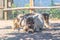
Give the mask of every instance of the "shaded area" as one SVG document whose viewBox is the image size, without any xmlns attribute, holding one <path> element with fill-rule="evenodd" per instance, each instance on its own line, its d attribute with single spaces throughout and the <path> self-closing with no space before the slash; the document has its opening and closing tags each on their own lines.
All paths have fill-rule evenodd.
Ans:
<svg viewBox="0 0 60 40">
<path fill-rule="evenodd" d="M 3 28 L 0 28 L 0 30 L 3 29 L 12 29 L 12 27 L 11 26 L 7 26 Z"/>
<path fill-rule="evenodd" d="M 8 33 L 8 35 L 17 35 L 14 37 L 9 37 L 11 38 L 7 37 L 7 40 L 20 40 L 21 39 L 26 40 L 30 39 L 30 40 L 34 39 L 32 40 L 38 40 L 42 39 L 40 40 L 44 39 L 48 40 L 53 38 L 52 34 L 50 33 L 44 33 L 41 32 L 37 33 Z"/>
<path fill-rule="evenodd" d="M 52 29 L 50 30 L 60 30 L 60 23 L 51 23 Z"/>
<path fill-rule="evenodd" d="M 12 35 L 11 37 L 7 36 L 6 39 L 7 40 L 51 40 L 49 39 L 54 40 L 59 40 L 60 38 L 60 36 L 57 35 L 60 35 L 60 33 L 56 33 L 52 34 L 49 32 L 50 33 L 44 32 L 46 33 L 42 32 L 37 32 L 39 33 L 36 32 L 34 33 L 8 33 L 5 35 Z M 13 37 L 14 34 L 16 36 Z"/>
<path fill-rule="evenodd" d="M 9 32 L 7 31 L 5 34 L 4 29 L 8 29 L 10 31 L 9 29 L 11 29 L 11 24 L 5 27 L 1 28 L 0 28 L 0 32 L 3 32 L 1 30 L 3 30 L 4 34 L 2 37 L 0 34 L 0 40 L 2 39 L 5 40 L 60 40 L 60 23 L 56 22 L 58 23 L 51 23 L 51 26 L 53 26 L 52 29 L 48 29 L 48 28 L 42 30 L 42 32 L 38 32 L 30 33 L 21 33 L 14 30 L 15 31 Z M 7 25 L 7 24 L 6 23 L 6 25 Z"/>
<path fill-rule="evenodd" d="M 55 27 L 59 27 L 60 25 L 60 23 L 51 23 L 51 25 Z"/>
</svg>

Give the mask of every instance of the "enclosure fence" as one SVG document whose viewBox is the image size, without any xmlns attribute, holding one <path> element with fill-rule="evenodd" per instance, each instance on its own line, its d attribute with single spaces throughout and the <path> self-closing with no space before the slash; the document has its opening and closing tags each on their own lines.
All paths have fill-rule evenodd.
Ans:
<svg viewBox="0 0 60 40">
<path fill-rule="evenodd" d="M 47 13 L 50 14 L 50 19 L 60 19 L 60 6 L 50 6 L 50 7 L 42 7 L 42 6 L 39 6 L 39 7 L 34 6 L 35 4 L 34 4 L 35 2 L 34 0 L 29 0 L 29 3 L 27 3 L 29 5 L 29 7 L 28 6 L 26 6 L 26 4 L 24 5 L 24 7 L 21 7 L 21 6 L 17 7 L 13 5 L 16 5 L 16 4 L 14 4 L 13 0 L 4 0 L 2 1 L 2 8 L 0 8 L 0 11 L 3 11 L 2 13 L 0 13 L 0 17 L 2 17 L 1 14 L 3 14 L 3 18 L 4 20 L 10 19 L 10 20 L 16 18 L 16 16 L 22 13 L 22 14 L 32 13 L 32 12 L 35 12 L 36 13 L 37 12 L 37 13 Z M 20 0 L 19 3 L 17 2 L 20 5 L 20 3 L 22 3 Z M 42 5 L 40 3 L 38 5 Z M 25 2 L 25 1 L 24 1 Z M 14 6 L 14 7 L 13 6 Z"/>
<path fill-rule="evenodd" d="M 46 13 L 50 14 L 50 18 L 53 18 L 60 19 L 60 6 L 53 6 L 49 7 L 22 7 L 10 8 L 4 8 L 3 10 L 5 14 L 5 20 L 9 19 L 9 15 L 11 19 L 12 17 L 12 19 L 16 17 L 17 15 L 21 13 L 25 14 L 31 12 L 35 12 L 42 13 Z M 10 14 L 8 14 L 6 13 L 9 12 Z M 12 13 L 13 12 L 14 12 L 16 13 Z M 11 12 L 11 14 L 10 12 L 11 10 Z M 30 10 L 31 10 L 31 11 L 30 12 Z M 8 16 L 7 17 L 7 15 L 8 15 Z"/>
</svg>

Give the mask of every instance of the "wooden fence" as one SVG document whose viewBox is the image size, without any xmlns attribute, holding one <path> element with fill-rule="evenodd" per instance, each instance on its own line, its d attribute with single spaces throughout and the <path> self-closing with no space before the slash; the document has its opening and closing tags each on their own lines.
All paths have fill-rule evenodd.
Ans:
<svg viewBox="0 0 60 40">
<path fill-rule="evenodd" d="M 7 20 L 7 11 L 10 10 L 23 10 L 21 9 L 26 10 L 30 10 L 31 13 L 34 9 L 48 9 L 55 8 L 59 9 L 60 7 L 60 6 L 52 6 L 50 7 L 22 7 L 10 8 L 4 8 L 3 10 L 5 14 L 5 20 Z"/>
</svg>

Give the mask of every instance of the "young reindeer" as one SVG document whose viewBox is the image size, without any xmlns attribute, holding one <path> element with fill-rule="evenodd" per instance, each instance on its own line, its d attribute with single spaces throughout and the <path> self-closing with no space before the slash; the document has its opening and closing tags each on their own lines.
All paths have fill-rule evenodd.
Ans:
<svg viewBox="0 0 60 40">
<path fill-rule="evenodd" d="M 14 27 L 14 29 L 20 28 L 20 27 L 23 27 L 23 31 L 25 31 L 25 32 L 28 31 L 30 29 L 28 26 L 30 26 L 30 25 L 32 26 L 32 22 L 31 21 L 34 21 L 34 23 L 33 24 L 35 25 L 33 26 L 34 28 L 32 28 L 34 31 L 35 29 L 38 30 L 39 28 L 41 29 L 41 28 L 43 28 L 43 25 L 45 25 L 47 28 L 51 28 L 51 26 L 49 26 L 48 21 L 50 19 L 48 18 L 49 16 L 47 14 L 40 14 L 38 13 L 37 15 L 35 12 L 34 14 L 25 14 L 24 16 L 23 14 L 19 14 L 16 19 L 15 18 L 13 22 L 15 27 Z M 25 19 L 23 17 L 28 17 L 28 19 L 25 18 Z M 28 16 L 31 16 L 31 17 L 28 17 Z M 18 31 L 20 30 L 18 29 Z M 26 25 L 26 24 L 28 24 Z M 32 15 L 32 16 L 31 15 Z M 47 16 L 47 17 L 46 16 Z M 32 17 L 32 18 L 31 17 Z M 30 18 L 31 18 L 31 19 Z M 26 23 L 25 22 L 26 22 Z"/>
<path fill-rule="evenodd" d="M 24 23 L 21 24 L 24 25 L 23 30 L 24 29 L 25 30 L 34 29 L 30 31 L 32 31 L 32 32 L 41 30 L 43 27 L 44 26 L 46 26 L 46 28 L 51 28 L 51 27 L 48 23 L 49 19 L 48 21 L 49 17 L 48 19 L 49 15 L 48 17 L 49 14 L 45 14 L 33 13 L 35 14 L 31 13 L 33 14 L 26 14 L 23 16 L 28 18 L 25 18 L 22 22 Z M 25 21 L 24 21 L 25 19 L 27 20 Z M 28 24 L 26 25 L 23 24 Z M 25 23 L 25 22 L 26 22 L 27 23 Z"/>
</svg>

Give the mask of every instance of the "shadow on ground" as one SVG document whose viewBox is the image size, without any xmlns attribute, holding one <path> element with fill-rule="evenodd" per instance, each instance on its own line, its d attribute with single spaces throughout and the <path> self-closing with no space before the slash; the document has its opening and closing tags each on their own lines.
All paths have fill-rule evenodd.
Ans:
<svg viewBox="0 0 60 40">
<path fill-rule="evenodd" d="M 60 32 L 58 30 L 60 30 L 60 23 L 51 23 L 52 26 L 54 27 L 52 29 L 45 29 L 42 32 L 35 32 L 35 33 L 21 33 L 20 32 L 18 33 L 18 32 L 8 33 L 6 35 L 8 35 L 4 38 L 5 40 L 60 40 Z M 5 29 L 10 29 L 7 27 Z M 58 33 L 54 33 L 55 32 L 57 31 Z M 53 30 L 56 30 L 53 32 Z M 11 27 L 10 27 L 11 28 Z M 3 29 L 4 29 L 4 28 Z M 46 31 L 47 31 L 47 32 Z M 51 32 L 52 32 L 52 33 Z M 53 33 L 53 34 L 52 34 Z"/>
<path fill-rule="evenodd" d="M 60 36 L 53 36 L 57 34 L 60 35 L 60 33 L 57 33 L 53 34 L 49 33 L 37 32 L 39 33 L 36 32 L 34 33 L 9 33 L 6 35 L 11 35 L 13 36 L 11 37 L 7 37 L 7 40 L 60 40 Z M 14 34 L 16 36 L 13 37 Z"/>
<path fill-rule="evenodd" d="M 3 28 L 0 28 L 1 29 L 12 29 L 12 27 L 11 26 L 7 26 Z"/>
<path fill-rule="evenodd" d="M 51 23 L 51 25 L 55 27 L 59 27 L 60 25 L 60 23 Z"/>
<path fill-rule="evenodd" d="M 50 30 L 60 30 L 60 23 L 51 23 L 52 29 Z"/>
<path fill-rule="evenodd" d="M 7 37 L 7 40 L 22 40 L 20 39 L 25 40 L 41 40 L 45 39 L 48 40 L 53 38 L 52 34 L 51 33 L 47 33 L 37 32 L 39 33 L 36 32 L 34 33 L 9 33 L 6 35 L 13 35 L 11 36 L 15 35 L 15 37 Z"/>
</svg>

